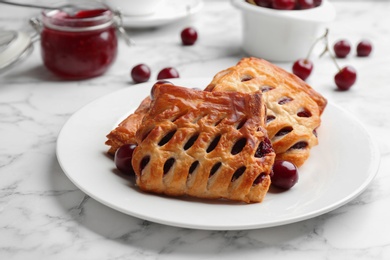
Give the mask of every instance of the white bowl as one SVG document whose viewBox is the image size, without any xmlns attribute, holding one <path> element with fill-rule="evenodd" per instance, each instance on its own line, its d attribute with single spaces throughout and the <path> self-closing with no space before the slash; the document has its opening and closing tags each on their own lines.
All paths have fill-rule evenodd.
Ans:
<svg viewBox="0 0 390 260">
<path fill-rule="evenodd" d="M 150 15 L 154 13 L 161 6 L 163 2 L 163 0 L 104 0 L 105 3 L 111 7 L 120 11 L 125 15 L 130 16 L 139 16 Z"/>
<path fill-rule="evenodd" d="M 326 0 L 324 0 L 320 6 L 311 9 L 301 10 L 278 10 L 256 6 L 248 3 L 244 0 L 231 0 L 232 5 L 241 10 L 242 14 L 243 32 L 243 39 L 242 46 L 244 51 L 251 56 L 253 56 L 276 62 L 289 62 L 297 59 L 306 57 L 312 44 L 319 35 L 323 33 L 327 23 L 333 20 L 336 14 L 333 5 Z"/>
</svg>

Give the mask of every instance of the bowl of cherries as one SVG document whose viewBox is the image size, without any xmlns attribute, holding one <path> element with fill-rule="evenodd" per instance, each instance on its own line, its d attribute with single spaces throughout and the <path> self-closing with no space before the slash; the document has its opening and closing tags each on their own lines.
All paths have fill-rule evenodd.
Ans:
<svg viewBox="0 0 390 260">
<path fill-rule="evenodd" d="M 335 19 L 336 14 L 334 6 L 326 0 L 231 0 L 232 5 L 242 12 L 243 37 L 242 44 L 243 50 L 249 55 L 269 60 L 275 62 L 291 62 L 305 55 L 308 51 L 314 40 L 321 34 L 328 23 Z"/>
</svg>

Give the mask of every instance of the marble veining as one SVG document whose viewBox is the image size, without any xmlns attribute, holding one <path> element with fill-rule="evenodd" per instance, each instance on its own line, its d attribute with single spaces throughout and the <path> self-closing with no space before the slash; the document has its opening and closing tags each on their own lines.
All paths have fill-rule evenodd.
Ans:
<svg viewBox="0 0 390 260">
<path fill-rule="evenodd" d="M 162 67 L 175 66 L 182 77 L 210 77 L 219 71 L 235 64 L 244 54 L 240 48 L 241 38 L 240 14 L 226 1 L 206 1 L 202 11 L 190 19 L 163 27 L 140 30 L 127 29 L 136 44 L 130 48 L 120 41 L 120 54 L 111 69 L 102 77 L 76 82 L 59 80 L 50 74 L 42 65 L 38 43 L 30 57 L 0 77 L 0 259 L 140 259 L 144 260 L 159 259 L 314 259 L 325 260 L 332 259 L 383 260 L 390 259 L 390 209 L 390 139 L 388 135 L 390 128 L 390 76 L 390 30 L 390 1 L 333 1 L 338 14 L 336 20 L 329 25 L 331 42 L 341 38 L 348 38 L 354 45 L 362 38 L 373 40 L 374 54 L 368 58 L 358 58 L 352 55 L 339 63 L 352 65 L 358 70 L 358 82 L 349 92 L 335 91 L 333 76 L 336 70 L 329 57 L 312 57 L 316 67 L 308 81 L 330 101 L 344 108 L 358 118 L 372 135 L 380 150 L 381 162 L 377 176 L 364 192 L 349 203 L 324 215 L 296 223 L 270 228 L 240 231 L 214 231 L 196 230 L 166 226 L 135 218 L 106 207 L 80 191 L 65 175 L 60 167 L 55 154 L 56 140 L 62 126 L 73 113 L 86 104 L 97 98 L 120 89 L 133 86 L 128 72 L 135 65 L 142 62 L 149 64 L 154 79 Z M 39 14 L 36 10 L 0 5 L 0 29 L 32 31 L 27 24 L 29 18 Z M 179 31 L 187 25 L 192 25 L 197 28 L 200 35 L 198 43 L 191 47 L 180 46 Z M 280 63 L 281 67 L 291 70 L 291 63 Z M 360 149 L 359 144 L 350 149 Z"/>
</svg>

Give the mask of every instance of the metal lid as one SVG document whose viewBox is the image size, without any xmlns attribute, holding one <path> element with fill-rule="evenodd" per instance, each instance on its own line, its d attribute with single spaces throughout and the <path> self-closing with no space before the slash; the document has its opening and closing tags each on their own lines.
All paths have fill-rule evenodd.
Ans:
<svg viewBox="0 0 390 260">
<path fill-rule="evenodd" d="M 0 73 L 2 73 L 13 66 L 18 62 L 22 60 L 28 56 L 32 52 L 33 48 L 32 40 L 30 36 L 23 32 L 11 31 L 0 31 Z"/>
</svg>

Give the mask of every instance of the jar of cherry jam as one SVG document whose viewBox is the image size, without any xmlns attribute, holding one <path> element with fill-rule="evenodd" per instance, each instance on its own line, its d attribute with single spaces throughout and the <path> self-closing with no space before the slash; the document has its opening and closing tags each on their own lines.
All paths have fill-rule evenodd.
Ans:
<svg viewBox="0 0 390 260">
<path fill-rule="evenodd" d="M 49 10 L 45 10 L 42 12 L 40 36 L 41 40 L 41 53 L 44 65 L 52 72 L 63 79 L 84 79 L 98 76 L 104 73 L 114 61 L 117 55 L 118 42 L 116 32 L 116 14 L 103 4 L 90 1 L 86 5 L 79 2 L 73 6 L 65 8 Z"/>
</svg>

